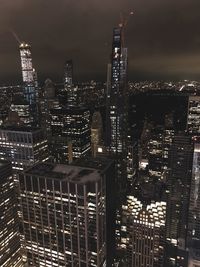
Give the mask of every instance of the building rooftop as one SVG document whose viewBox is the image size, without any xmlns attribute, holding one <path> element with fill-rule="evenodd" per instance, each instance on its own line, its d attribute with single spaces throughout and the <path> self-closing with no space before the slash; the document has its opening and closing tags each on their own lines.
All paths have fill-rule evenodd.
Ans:
<svg viewBox="0 0 200 267">
<path fill-rule="evenodd" d="M 33 127 L 19 126 L 9 126 L 3 125 L 0 127 L 0 131 L 10 131 L 25 132 L 29 132 L 42 131 L 40 130 L 42 129 Z"/>
<path fill-rule="evenodd" d="M 78 166 L 68 165 L 58 164 L 44 163 L 40 163 L 29 169 L 25 172 L 25 174 L 30 175 L 35 175 L 40 177 L 44 177 L 61 180 L 65 180 L 73 183 L 80 184 L 84 184 L 90 182 L 94 182 L 98 181 L 101 177 L 99 170 L 92 168 Z"/>
<path fill-rule="evenodd" d="M 76 161 L 71 164 L 71 165 L 84 167 L 91 168 L 98 170 L 102 172 L 106 170 L 112 163 L 113 165 L 114 160 L 110 159 L 111 158 L 101 157 L 92 158 L 88 157 L 84 157 L 84 158 L 76 160 Z"/>
</svg>

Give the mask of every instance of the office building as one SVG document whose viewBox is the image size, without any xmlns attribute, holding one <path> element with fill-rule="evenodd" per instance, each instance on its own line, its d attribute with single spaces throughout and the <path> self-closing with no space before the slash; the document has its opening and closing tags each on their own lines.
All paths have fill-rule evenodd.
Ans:
<svg viewBox="0 0 200 267">
<path fill-rule="evenodd" d="M 23 218 L 23 226 L 29 266 L 56 266 L 60 267 L 83 266 L 106 266 L 110 267 L 112 263 L 114 231 L 112 230 L 113 224 L 113 206 L 114 201 L 112 197 L 113 179 L 113 163 L 107 159 L 105 160 L 100 159 L 93 164 L 92 159 L 88 160 L 90 167 L 85 167 L 84 161 L 81 166 L 45 164 L 47 163 L 38 164 L 28 170 L 24 174 L 20 174 L 20 181 L 21 203 Z"/>
<path fill-rule="evenodd" d="M 10 162 L 0 160 L 0 219 L 1 217 L 0 224 L 0 267 L 20 267 L 24 266 L 22 259 L 20 244 L 19 224 L 17 214 L 17 198 L 15 190 L 14 181 L 12 174 L 12 168 Z"/>
<path fill-rule="evenodd" d="M 149 171 L 151 175 L 159 179 L 162 179 L 163 161 L 163 131 L 162 127 L 157 127 L 151 131 L 151 136 L 148 142 L 147 149 L 148 153 Z"/>
<path fill-rule="evenodd" d="M 188 223 L 189 211 L 190 191 L 192 176 L 193 146 L 191 139 L 189 136 L 179 134 L 174 137 L 171 147 L 170 151 L 169 164 L 169 174 L 167 180 L 167 208 L 166 231 L 166 259 L 165 266 L 169 267 L 172 266 L 180 266 L 187 267 L 188 254 L 187 251 L 187 235 Z"/>
<path fill-rule="evenodd" d="M 9 160 L 12 164 L 13 170 L 17 171 L 21 171 L 39 162 L 47 160 L 49 156 L 47 148 L 47 140 L 43 131 L 39 129 L 35 129 L 30 127 L 18 127 L 2 127 L 0 130 L 0 159 Z"/>
<path fill-rule="evenodd" d="M 51 131 L 53 137 L 60 136 L 72 142 L 73 159 L 81 158 L 87 155 L 91 152 L 91 135 L 90 116 L 90 112 L 87 108 L 65 107 L 67 108 L 61 108 L 51 109 Z"/>
<path fill-rule="evenodd" d="M 132 186 L 132 190 L 127 195 L 127 197 L 122 206 L 121 240 L 120 245 L 122 253 L 122 266 L 133 267 L 144 267 L 148 266 L 153 267 L 158 267 L 163 266 L 165 236 L 166 212 L 165 187 L 162 181 L 157 180 L 146 171 L 139 171 Z"/>
<path fill-rule="evenodd" d="M 126 205 L 123 205 L 123 217 L 124 219 L 122 229 L 122 249 L 125 249 L 124 266 L 131 267 L 159 267 L 163 264 L 165 233 L 166 211 L 166 202 L 162 201 L 152 201 L 148 204 L 145 203 L 133 196 L 128 196 Z"/>
<path fill-rule="evenodd" d="M 30 110 L 28 102 L 22 97 L 15 97 L 12 101 L 10 108 L 12 112 L 17 112 L 18 115 L 20 119 L 22 125 L 26 126 L 30 125 Z"/>
<path fill-rule="evenodd" d="M 194 136 L 200 134 L 200 97 L 198 96 L 189 96 L 188 101 L 188 111 L 187 124 L 187 128 L 188 132 Z"/>
<path fill-rule="evenodd" d="M 72 143 L 67 137 L 59 136 L 52 136 L 48 138 L 49 150 L 50 156 L 51 154 L 51 162 L 62 164 L 69 163 L 73 161 L 73 154 L 72 147 Z"/>
</svg>

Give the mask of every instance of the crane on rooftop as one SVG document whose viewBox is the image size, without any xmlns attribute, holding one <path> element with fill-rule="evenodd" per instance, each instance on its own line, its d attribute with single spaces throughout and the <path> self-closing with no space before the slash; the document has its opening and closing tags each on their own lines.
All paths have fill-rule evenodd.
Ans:
<svg viewBox="0 0 200 267">
<path fill-rule="evenodd" d="M 124 13 L 120 12 L 120 20 L 119 27 L 121 28 L 122 32 L 122 44 L 124 47 L 125 40 L 125 36 L 124 38 L 125 32 L 125 30 L 130 18 L 134 13 L 135 12 L 131 11 L 127 14 L 122 14 Z"/>
</svg>

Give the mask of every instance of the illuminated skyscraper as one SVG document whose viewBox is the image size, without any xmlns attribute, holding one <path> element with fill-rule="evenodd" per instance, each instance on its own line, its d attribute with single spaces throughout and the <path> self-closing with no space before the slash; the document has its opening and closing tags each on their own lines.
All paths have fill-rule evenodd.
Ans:
<svg viewBox="0 0 200 267">
<path fill-rule="evenodd" d="M 109 139 L 109 144 L 111 153 L 115 155 L 116 159 L 116 166 L 117 180 L 119 196 L 122 196 L 122 192 L 126 191 L 126 164 L 127 148 L 126 144 L 127 136 L 127 124 L 126 126 L 127 120 L 127 86 L 126 88 L 127 80 L 127 48 L 123 48 L 123 28 L 115 28 L 113 32 L 112 56 L 111 61 L 111 87 L 109 91 L 108 89 L 110 99 L 108 108 L 109 110 L 109 121 L 107 126 L 109 130 L 108 132 L 109 136 L 108 141 Z"/>
<path fill-rule="evenodd" d="M 21 62 L 22 74 L 24 93 L 24 97 L 28 104 L 29 104 L 30 120 L 30 125 L 35 126 L 39 125 L 38 124 L 38 109 L 37 100 L 38 96 L 37 87 L 37 76 L 32 64 L 31 49 L 30 45 L 26 43 L 21 43 L 19 47 L 20 51 Z"/>
<path fill-rule="evenodd" d="M 113 249 L 114 231 L 111 230 L 113 226 L 113 212 L 112 205 L 114 202 L 112 198 L 113 169 L 114 167 L 112 161 L 102 159 L 93 163 L 91 158 L 89 161 L 90 167 L 85 167 L 84 162 L 74 166 L 68 165 L 38 164 L 20 176 L 21 205 L 23 213 L 23 226 L 29 266 L 37 267 L 42 266 L 75 267 L 92 266 L 101 267 L 105 266 L 112 267 Z"/>
<path fill-rule="evenodd" d="M 10 162 L 0 160 L 0 178 L 1 176 L 0 183 L 0 219 L 1 217 L 0 224 L 0 267 L 21 267 L 23 266 L 20 246 L 20 242 L 19 225 L 17 214 L 17 199 L 16 192 L 14 184 L 14 179 L 12 175 L 12 170 Z"/>
<path fill-rule="evenodd" d="M 122 248 L 124 248 L 126 252 L 125 260 L 126 264 L 123 266 L 132 267 L 159 267 L 163 266 L 164 246 L 165 229 L 166 215 L 166 202 L 162 201 L 152 201 L 148 204 L 143 203 L 135 197 L 131 196 L 127 196 L 127 204 L 123 206 L 124 218 L 125 223 L 122 227 L 122 229 L 125 233 L 124 237 L 122 237 Z"/>
</svg>

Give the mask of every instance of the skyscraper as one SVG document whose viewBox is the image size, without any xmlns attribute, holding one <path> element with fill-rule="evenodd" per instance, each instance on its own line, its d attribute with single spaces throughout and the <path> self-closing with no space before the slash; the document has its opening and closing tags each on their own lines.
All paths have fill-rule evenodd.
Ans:
<svg viewBox="0 0 200 267">
<path fill-rule="evenodd" d="M 188 218 L 189 212 L 190 190 L 192 175 L 193 145 L 189 136 L 179 134 L 174 137 L 171 147 L 170 151 L 169 164 L 169 172 L 167 180 L 167 208 L 166 231 L 166 260 L 165 267 L 176 266 L 180 266 L 187 267 L 187 240 Z"/>
<path fill-rule="evenodd" d="M 111 189 L 113 186 L 113 163 L 108 160 L 100 160 L 93 163 L 91 159 L 89 159 L 90 167 L 84 167 L 84 163 L 76 166 L 67 165 L 39 164 L 20 175 L 21 205 L 23 214 L 23 225 L 29 266 L 56 266 L 60 267 L 83 266 L 106 266 L 111 267 L 113 254 L 113 247 L 112 243 L 114 238 L 112 229 L 113 225 L 113 203 Z"/>
<path fill-rule="evenodd" d="M 121 196 L 126 189 L 126 164 L 127 148 L 126 144 L 127 136 L 127 108 L 127 89 L 126 85 L 127 79 L 127 49 L 123 47 L 123 27 L 119 27 L 114 29 L 113 34 L 112 54 L 111 63 L 111 87 L 109 91 L 108 89 L 110 99 L 108 108 L 109 110 L 109 120 L 107 126 L 109 130 L 108 132 L 109 136 L 109 145 L 111 153 L 115 155 L 116 159 L 116 166 L 117 180 L 119 196 Z"/>
<path fill-rule="evenodd" d="M 47 137 L 51 135 L 51 117 L 50 110 L 60 106 L 59 103 L 58 99 L 56 97 L 56 89 L 54 84 L 50 79 L 46 79 L 45 82 L 44 86 L 41 91 L 41 93 L 39 99 L 40 112 L 41 118 L 40 116 L 41 127 L 47 133 Z"/>
<path fill-rule="evenodd" d="M 65 104 L 69 105 L 70 106 L 76 106 L 77 102 L 77 95 L 78 87 L 74 86 L 73 83 L 73 64 L 72 60 L 69 60 L 65 62 L 64 71 L 64 92 L 66 95 L 67 100 Z"/>
<path fill-rule="evenodd" d="M 72 86 L 73 82 L 73 64 L 72 60 L 68 60 L 65 62 L 64 71 L 64 85 L 65 87 L 70 86 Z"/>
<path fill-rule="evenodd" d="M 17 198 L 15 190 L 14 181 L 12 174 L 12 168 L 10 162 L 0 160 L 0 178 L 1 176 L 0 183 L 0 219 L 1 217 L 0 224 L 0 267 L 20 267 L 24 266 L 22 259 L 20 244 L 19 223 L 17 216 Z"/>
<path fill-rule="evenodd" d="M 187 247 L 189 250 L 189 267 L 193 267 L 200 266 L 200 147 L 199 138 L 196 138 L 194 145 L 193 167 L 192 174 L 192 179 L 190 193 L 189 215 L 188 231 L 187 242 Z"/>
<path fill-rule="evenodd" d="M 122 227 L 122 231 L 125 230 L 125 235 L 122 239 L 122 245 L 126 252 L 125 261 L 125 266 L 130 267 L 158 267 L 163 266 L 164 246 L 165 229 L 166 215 L 166 202 L 162 201 L 152 201 L 148 204 L 141 201 L 133 196 L 127 196 L 127 204 L 123 206 L 124 216 L 124 221 L 125 223 Z"/>
<path fill-rule="evenodd" d="M 63 137 L 63 141 L 64 141 L 63 145 L 66 145 L 68 139 L 72 142 L 73 158 L 74 159 L 80 158 L 86 156 L 91 150 L 91 145 L 90 140 L 91 136 L 90 119 L 90 111 L 86 108 L 81 108 L 83 107 L 78 108 L 70 106 L 72 107 L 61 108 L 51 109 L 51 116 L 52 117 L 51 124 L 52 137 Z M 59 144 L 62 145 L 62 142 Z M 66 160 L 67 163 L 67 157 Z"/>
<path fill-rule="evenodd" d="M 23 83 L 24 97 L 27 102 L 29 106 L 30 118 L 30 125 L 35 126 L 39 125 L 38 124 L 38 107 L 37 102 L 38 94 L 37 89 L 38 91 L 37 84 L 37 76 L 32 64 L 31 50 L 31 46 L 29 44 L 25 43 L 21 43 L 19 47 L 20 51 L 21 62 L 22 74 Z"/>
</svg>

